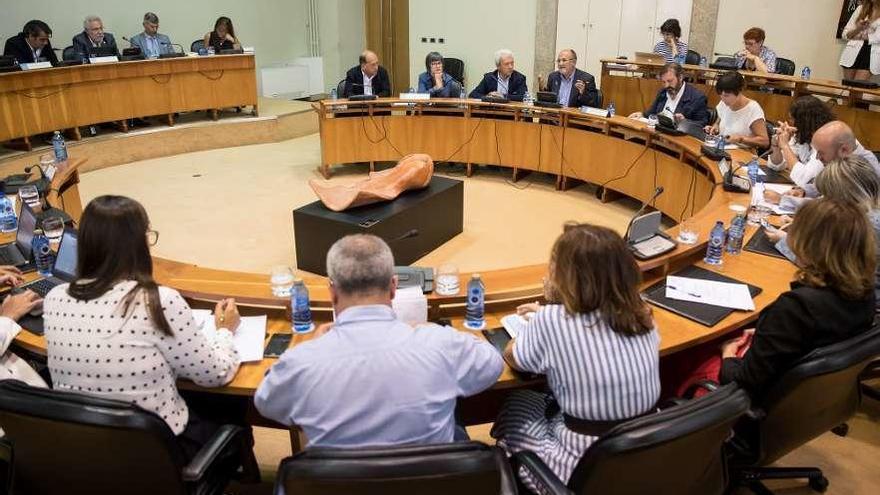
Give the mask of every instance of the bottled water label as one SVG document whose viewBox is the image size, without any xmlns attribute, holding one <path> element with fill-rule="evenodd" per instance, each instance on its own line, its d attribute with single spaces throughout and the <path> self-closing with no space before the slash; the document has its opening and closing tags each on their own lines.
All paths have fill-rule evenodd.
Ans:
<svg viewBox="0 0 880 495">
<path fill-rule="evenodd" d="M 460 289 L 459 280 L 458 275 L 440 275 L 435 279 L 436 285 L 435 292 L 440 295 L 453 295 L 458 294 Z"/>
<path fill-rule="evenodd" d="M 0 199 L 0 231 L 7 233 L 16 231 L 17 227 L 17 218 L 14 211 L 12 201 L 4 195 Z"/>
</svg>

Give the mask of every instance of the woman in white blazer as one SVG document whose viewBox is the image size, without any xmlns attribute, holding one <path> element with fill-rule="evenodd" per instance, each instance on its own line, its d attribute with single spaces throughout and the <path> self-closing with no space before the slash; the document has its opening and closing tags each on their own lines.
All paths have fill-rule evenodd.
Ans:
<svg viewBox="0 0 880 495">
<path fill-rule="evenodd" d="M 860 0 L 860 4 L 852 14 L 842 34 L 847 43 L 841 55 L 839 64 L 844 68 L 844 78 L 866 80 L 873 75 L 880 74 L 880 0 Z"/>
</svg>

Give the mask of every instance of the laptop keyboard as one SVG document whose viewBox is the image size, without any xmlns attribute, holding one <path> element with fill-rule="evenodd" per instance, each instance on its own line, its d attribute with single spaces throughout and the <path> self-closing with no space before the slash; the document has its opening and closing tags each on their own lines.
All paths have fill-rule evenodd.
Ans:
<svg viewBox="0 0 880 495">
<path fill-rule="evenodd" d="M 42 279 L 21 287 L 24 290 L 30 290 L 37 293 L 41 297 L 45 297 L 51 289 L 58 285 L 58 284 L 51 280 L 47 279 Z"/>
</svg>

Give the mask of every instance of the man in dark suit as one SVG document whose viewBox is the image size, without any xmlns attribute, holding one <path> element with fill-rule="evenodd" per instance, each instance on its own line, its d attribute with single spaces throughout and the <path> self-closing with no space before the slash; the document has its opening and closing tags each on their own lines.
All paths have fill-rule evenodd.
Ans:
<svg viewBox="0 0 880 495">
<path fill-rule="evenodd" d="M 505 49 L 501 49 L 495 53 L 496 70 L 485 74 L 481 82 L 470 94 L 469 98 L 481 99 L 487 96 L 491 97 L 506 98 L 513 101 L 523 101 L 525 94 L 528 90 L 525 76 L 514 69 L 514 57 L 512 51 Z"/>
<path fill-rule="evenodd" d="M 658 93 L 650 108 L 645 112 L 635 112 L 628 117 L 633 118 L 641 118 L 645 115 L 653 115 L 665 113 L 674 118 L 677 123 L 686 119 L 697 123 L 701 126 L 709 125 L 709 115 L 706 96 L 694 86 L 685 83 L 682 66 L 676 63 L 668 63 L 663 68 L 660 76 L 664 86 Z"/>
<path fill-rule="evenodd" d="M 13 57 L 20 63 L 33 63 L 39 61 L 47 61 L 55 65 L 59 62 L 50 41 L 53 32 L 45 22 L 38 20 L 31 20 L 23 27 L 22 32 L 17 35 L 6 40 L 3 55 Z"/>
<path fill-rule="evenodd" d="M 83 58 L 87 58 L 93 48 L 107 48 L 117 56 L 119 55 L 118 49 L 114 37 L 111 33 L 105 33 L 102 20 L 97 16 L 92 15 L 85 18 L 83 25 L 84 30 L 72 38 L 72 45 L 76 53 Z"/>
<path fill-rule="evenodd" d="M 379 60 L 377 55 L 373 51 L 366 50 L 359 56 L 359 65 L 352 68 L 346 74 L 344 89 L 341 98 L 347 98 L 352 95 L 372 94 L 381 97 L 389 97 L 391 94 L 391 87 L 389 77 L 386 69 L 379 65 Z"/>
<path fill-rule="evenodd" d="M 547 90 L 557 94 L 557 102 L 565 107 L 598 106 L 598 94 L 594 77 L 590 74 L 576 68 L 577 58 L 576 52 L 571 49 L 563 49 L 557 56 L 557 70 L 549 75 Z"/>
</svg>

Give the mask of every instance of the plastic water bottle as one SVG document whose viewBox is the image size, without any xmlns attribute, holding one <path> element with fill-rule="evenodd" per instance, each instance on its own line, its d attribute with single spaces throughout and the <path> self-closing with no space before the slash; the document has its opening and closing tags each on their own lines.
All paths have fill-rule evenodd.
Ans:
<svg viewBox="0 0 880 495">
<path fill-rule="evenodd" d="M 294 285 L 291 292 L 292 331 L 296 333 L 309 333 L 314 329 L 310 309 L 310 303 L 308 290 L 301 278 L 294 279 Z"/>
<path fill-rule="evenodd" d="M 459 108 L 466 108 L 467 106 L 465 102 L 465 101 L 467 99 L 467 95 L 465 85 L 461 85 L 461 88 L 459 97 L 460 101 Z"/>
<path fill-rule="evenodd" d="M 66 162 L 68 159 L 68 155 L 65 141 L 63 137 L 59 131 L 55 131 L 52 139 L 52 143 L 55 156 L 55 160 L 58 164 Z"/>
<path fill-rule="evenodd" d="M 330 97 L 331 101 L 335 101 L 338 100 L 338 96 L 337 87 L 336 89 L 335 87 L 330 90 Z"/>
<path fill-rule="evenodd" d="M 700 60 L 700 67 L 704 67 L 704 68 L 708 67 L 708 62 L 707 57 L 703 56 L 702 56 Z"/>
<path fill-rule="evenodd" d="M 474 330 L 479 330 L 485 328 L 484 311 L 484 298 L 485 288 L 479 274 L 474 273 L 467 287 L 466 316 L 464 326 L 469 329 Z"/>
<path fill-rule="evenodd" d="M 680 65 L 684 65 L 686 61 L 686 54 L 679 52 L 675 57 L 674 62 L 678 63 Z"/>
<path fill-rule="evenodd" d="M 534 100 L 530 92 L 526 91 L 523 98 L 523 101 L 526 106 L 533 106 L 534 104 Z"/>
<path fill-rule="evenodd" d="M 801 78 L 805 80 L 809 80 L 811 76 L 811 70 L 809 66 L 804 66 L 801 73 Z"/>
<path fill-rule="evenodd" d="M 706 256 L 704 260 L 707 264 L 716 265 L 721 265 L 725 239 L 725 231 L 723 222 L 719 220 L 712 229 L 709 236 Z"/>
<path fill-rule="evenodd" d="M 746 207 L 741 205 L 734 204 L 729 207 L 735 213 L 731 220 L 727 235 L 726 253 L 734 254 L 738 254 L 742 251 L 743 239 L 745 231 L 746 217 Z"/>
<path fill-rule="evenodd" d="M 0 194 L 0 232 L 7 233 L 16 231 L 17 227 L 17 219 L 12 202 L 6 195 Z"/>
<path fill-rule="evenodd" d="M 759 179 L 759 170 L 758 157 L 754 155 L 752 159 L 747 165 L 747 171 L 750 182 L 753 185 L 757 183 Z"/>
<path fill-rule="evenodd" d="M 608 116 L 610 117 L 614 117 L 616 113 L 616 109 L 614 103 L 610 102 L 607 108 Z"/>
<path fill-rule="evenodd" d="M 51 250 L 49 241 L 41 229 L 35 229 L 32 241 L 32 248 L 36 263 L 37 272 L 41 275 L 46 277 L 51 276 L 55 260 L 55 253 Z"/>
<path fill-rule="evenodd" d="M 716 142 L 716 148 L 719 152 L 723 152 L 725 150 L 726 146 L 726 140 L 724 136 L 720 134 L 719 134 L 718 138 Z"/>
</svg>

